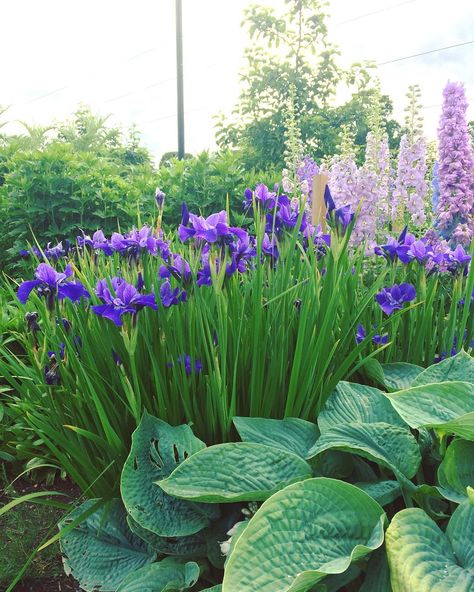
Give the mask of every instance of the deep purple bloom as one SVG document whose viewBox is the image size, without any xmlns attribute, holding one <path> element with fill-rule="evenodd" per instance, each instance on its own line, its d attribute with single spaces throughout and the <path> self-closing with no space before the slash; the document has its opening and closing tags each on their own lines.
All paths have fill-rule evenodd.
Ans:
<svg viewBox="0 0 474 592">
<path fill-rule="evenodd" d="M 47 297 L 48 308 L 52 309 L 54 305 L 54 300 L 55 294 L 61 300 L 67 298 L 74 302 L 78 301 L 82 298 L 90 298 L 89 294 L 82 284 L 75 282 L 65 281 L 73 275 L 71 266 L 67 265 L 64 272 L 56 272 L 52 267 L 45 263 L 40 263 L 35 272 L 36 279 L 24 282 L 18 287 L 17 296 L 21 304 L 25 304 L 29 297 L 32 290 L 36 288 L 39 295 Z"/>
<path fill-rule="evenodd" d="M 335 210 L 335 219 L 337 227 L 345 231 L 354 219 L 354 214 L 351 209 L 350 205 L 345 205 Z"/>
<path fill-rule="evenodd" d="M 166 195 L 158 186 L 156 189 L 155 197 L 155 201 L 158 208 L 161 211 L 163 208 L 166 196 Z"/>
<path fill-rule="evenodd" d="M 178 364 L 179 365 L 183 364 L 187 375 L 191 375 L 193 371 L 193 367 L 192 363 L 191 356 L 187 354 L 182 355 L 184 356 L 179 356 L 177 360 Z M 200 373 L 203 367 L 201 360 L 196 359 L 194 363 L 194 372 L 196 375 Z"/>
<path fill-rule="evenodd" d="M 160 251 L 165 258 L 168 256 L 168 244 L 161 240 L 155 235 L 150 227 L 144 225 L 140 230 L 134 229 L 125 236 L 119 233 L 113 233 L 110 242 L 111 247 L 116 251 L 124 255 L 129 255 L 135 258 L 143 251 L 156 256 Z"/>
<path fill-rule="evenodd" d="M 182 212 L 182 218 L 181 223 L 183 226 L 187 226 L 189 222 L 189 210 L 187 206 L 186 202 L 182 202 L 181 210 Z"/>
<path fill-rule="evenodd" d="M 423 240 L 418 240 L 412 243 L 407 253 L 410 257 L 417 260 L 420 264 L 424 264 L 433 256 L 433 252 L 431 248 L 427 246 Z"/>
<path fill-rule="evenodd" d="M 172 290 L 169 280 L 165 280 L 160 288 L 160 295 L 161 301 L 164 307 L 168 308 L 173 305 L 177 305 L 181 302 L 185 302 L 187 296 L 185 290 L 181 291 L 179 287 Z"/>
<path fill-rule="evenodd" d="M 359 344 L 366 338 L 366 331 L 363 325 L 359 324 L 357 328 L 356 337 L 356 343 Z M 388 334 L 379 335 L 381 334 L 375 334 L 372 338 L 372 342 L 375 344 L 386 344 L 388 341 Z"/>
<path fill-rule="evenodd" d="M 375 254 L 384 256 L 389 261 L 394 261 L 398 258 L 402 263 L 407 264 L 413 259 L 411 252 L 411 247 L 416 241 L 415 237 L 411 234 L 407 232 L 407 227 L 405 227 L 397 240 L 392 237 L 389 237 L 385 245 L 376 246 L 374 250 Z"/>
<path fill-rule="evenodd" d="M 191 280 L 191 269 L 189 264 L 180 254 L 170 254 L 169 261 L 165 265 L 161 265 L 158 272 L 158 276 L 163 280 L 172 276 L 185 283 L 189 283 Z"/>
<path fill-rule="evenodd" d="M 112 288 L 112 292 L 110 289 L 106 279 L 99 280 L 96 287 L 96 295 L 103 301 L 102 305 L 91 306 L 94 313 L 105 318 L 112 320 L 116 326 L 123 326 L 122 315 L 127 314 L 135 315 L 140 310 L 146 306 L 156 310 L 157 306 L 154 294 L 141 295 L 133 285 L 127 283 L 123 278 L 117 277 L 113 277 L 110 281 Z"/>
<path fill-rule="evenodd" d="M 266 255 L 270 255 L 273 259 L 277 260 L 279 255 L 277 242 L 275 236 L 272 236 L 271 241 L 267 233 L 265 233 L 263 238 L 262 245 L 262 252 Z"/>
<path fill-rule="evenodd" d="M 471 260 L 471 256 L 466 253 L 462 245 L 457 245 L 454 251 L 449 252 L 449 262 L 453 264 L 456 268 L 459 267 L 465 267 Z"/>
<path fill-rule="evenodd" d="M 190 226 L 180 225 L 178 231 L 178 235 L 183 243 L 189 238 L 193 238 L 211 243 L 215 243 L 220 239 L 232 233 L 227 223 L 227 213 L 223 211 L 211 215 L 207 218 L 193 214 L 189 214 L 189 220 Z"/>
<path fill-rule="evenodd" d="M 394 284 L 391 288 L 387 287 L 383 288 L 381 292 L 376 295 L 376 299 L 385 314 L 390 315 L 396 310 L 402 309 L 405 302 L 408 302 L 414 300 L 416 296 L 416 291 L 414 286 L 408 283 L 404 283 L 400 285 Z"/>
</svg>

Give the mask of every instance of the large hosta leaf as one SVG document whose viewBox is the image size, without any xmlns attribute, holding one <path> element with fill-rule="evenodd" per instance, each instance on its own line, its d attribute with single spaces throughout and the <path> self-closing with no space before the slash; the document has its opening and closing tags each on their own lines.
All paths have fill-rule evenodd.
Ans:
<svg viewBox="0 0 474 592">
<path fill-rule="evenodd" d="M 326 402 L 318 418 L 318 424 L 322 434 L 337 425 L 352 423 L 374 423 L 383 422 L 394 425 L 407 426 L 380 390 L 372 387 L 348 382 L 341 381 Z"/>
<path fill-rule="evenodd" d="M 474 442 L 459 440 L 455 440 L 449 446 L 442 462 L 438 469 L 438 482 L 442 493 L 446 498 L 456 502 L 461 502 L 465 500 L 467 496 L 467 487 L 474 487 Z"/>
<path fill-rule="evenodd" d="M 114 500 L 96 511 L 62 537 L 60 543 L 66 574 L 72 574 L 86 592 L 114 592 L 120 583 L 129 573 L 138 569 L 155 559 L 156 555 L 149 551 L 145 542 L 132 533 L 127 525 L 125 510 L 120 500 Z M 98 500 L 88 500 L 76 509 L 66 518 L 59 523 L 60 531 L 91 507 Z"/>
<path fill-rule="evenodd" d="M 386 533 L 386 545 L 393 592 L 472 592 L 474 588 L 474 507 L 466 500 L 453 514 L 445 534 L 431 518 L 420 508 L 412 508 L 404 510 L 395 515 Z"/>
<path fill-rule="evenodd" d="M 281 420 L 246 417 L 235 417 L 233 421 L 236 428 L 242 441 L 264 444 L 295 453 L 303 458 L 306 458 L 307 452 L 314 444 L 319 435 L 319 431 L 317 425 L 301 419 L 295 418 L 286 418 Z"/>
<path fill-rule="evenodd" d="M 418 375 L 411 386 L 417 386 L 434 383 L 449 381 L 457 381 L 474 383 L 474 359 L 463 350 L 456 355 L 446 359 L 437 364 L 431 366 Z"/>
<path fill-rule="evenodd" d="M 176 497 L 191 500 L 213 502 L 248 501 L 262 501 L 290 483 L 311 477 L 311 468 L 304 460 L 292 453 L 261 444 L 240 442 L 216 445 L 205 449 L 192 456 L 176 468 L 174 472 L 166 479 L 158 482 L 159 486 L 167 493 Z"/>
<path fill-rule="evenodd" d="M 157 563 L 149 564 L 136 571 L 129 574 L 121 583 L 117 592 L 181 592 L 189 589 L 196 583 L 199 578 L 200 572 L 199 566 L 195 562 L 181 563 L 175 560 L 168 558 Z"/>
<path fill-rule="evenodd" d="M 382 508 L 368 495 L 353 485 L 327 478 L 315 478 L 291 485 L 274 495 L 264 503 L 251 520 L 238 540 L 226 566 L 222 592 L 307 592 L 329 574 L 337 574 L 345 572 L 351 564 L 383 544 L 385 515 Z"/>
<path fill-rule="evenodd" d="M 321 435 L 315 446 L 310 451 L 307 457 L 311 458 L 318 455 L 327 450 L 340 450 L 358 455 L 375 462 L 392 470 L 397 477 L 405 477 L 409 479 L 415 475 L 421 462 L 421 457 L 418 445 L 415 439 L 407 429 L 383 423 L 362 424 L 355 423 L 343 425 L 337 425 Z"/>
<path fill-rule="evenodd" d="M 121 491 L 124 504 L 131 517 L 142 527 L 158 535 L 167 537 L 192 535 L 210 524 L 209 514 L 215 512 L 216 508 L 188 503 L 166 495 L 163 490 L 156 486 L 155 481 L 165 478 L 184 460 L 204 448 L 205 444 L 194 436 L 190 427 L 186 425 L 174 427 L 150 415 L 145 412 L 140 424 L 132 435 L 131 452 L 124 465 L 121 478 Z"/>
<path fill-rule="evenodd" d="M 374 499 L 378 503 L 382 506 L 390 504 L 401 495 L 401 488 L 398 481 L 388 480 L 382 480 L 375 482 L 369 482 L 365 483 L 361 482 L 356 483 L 355 485 L 364 491 Z"/>
<path fill-rule="evenodd" d="M 386 394 L 395 409 L 412 428 L 428 427 L 438 429 L 448 433 L 453 433 L 470 440 L 474 440 L 474 385 L 466 382 L 443 382 L 417 386 L 397 392 Z"/>
<path fill-rule="evenodd" d="M 410 387 L 415 379 L 423 372 L 423 368 L 413 364 L 402 362 L 397 363 L 392 363 L 382 364 L 385 385 L 389 391 L 395 391 L 404 389 Z"/>
<path fill-rule="evenodd" d="M 205 535 L 205 530 L 192 535 L 181 537 L 161 537 L 150 531 L 142 527 L 129 515 L 126 520 L 131 531 L 146 542 L 148 546 L 161 555 L 170 555 L 178 557 L 205 557 L 207 553 L 207 543 Z"/>
</svg>

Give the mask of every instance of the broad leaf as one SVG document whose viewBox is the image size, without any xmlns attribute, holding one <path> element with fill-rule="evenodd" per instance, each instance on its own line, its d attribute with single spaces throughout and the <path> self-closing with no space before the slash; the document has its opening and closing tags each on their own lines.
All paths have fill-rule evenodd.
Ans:
<svg viewBox="0 0 474 592">
<path fill-rule="evenodd" d="M 390 504 L 401 495 L 401 490 L 400 485 L 397 481 L 389 480 L 384 480 L 380 481 L 367 483 L 355 483 L 355 485 L 364 491 L 374 499 L 378 503 L 382 506 Z"/>
<path fill-rule="evenodd" d="M 200 570 L 198 564 L 194 562 L 182 563 L 168 558 L 157 563 L 149 564 L 136 571 L 129 574 L 121 583 L 116 592 L 181 592 L 189 589 L 199 580 Z"/>
<path fill-rule="evenodd" d="M 467 496 L 467 487 L 474 487 L 474 442 L 460 440 L 456 440 L 451 443 L 447 449 L 443 460 L 438 469 L 438 481 L 440 490 L 447 499 L 457 502 L 461 502 L 465 500 Z"/>
<path fill-rule="evenodd" d="M 207 544 L 204 530 L 192 535 L 181 537 L 161 537 L 150 531 L 142 527 L 129 515 L 126 520 L 131 531 L 143 540 L 154 550 L 160 554 L 181 557 L 205 557 L 207 553 Z"/>
<path fill-rule="evenodd" d="M 154 561 L 156 554 L 149 551 L 145 543 L 131 532 L 127 525 L 125 510 L 120 500 L 113 500 L 108 504 L 101 507 L 59 540 L 63 556 L 64 568 L 67 574 L 72 574 L 86 592 L 114 592 L 120 583 L 130 572 L 134 572 L 146 564 Z M 96 500 L 88 500 L 61 521 L 59 526 L 60 531 L 94 504 Z"/>
<path fill-rule="evenodd" d="M 365 578 L 359 592 L 392 592 L 392 588 L 390 582 L 390 575 L 385 548 L 381 547 L 371 554 L 371 555 L 367 565 Z"/>
<path fill-rule="evenodd" d="M 311 469 L 307 462 L 292 453 L 261 444 L 240 442 L 215 445 L 200 451 L 178 466 L 168 478 L 157 483 L 166 493 L 183 499 L 207 502 L 262 501 L 290 483 L 311 477 Z"/>
<path fill-rule="evenodd" d="M 311 458 L 327 450 L 340 450 L 358 455 L 391 469 L 397 477 L 405 477 L 409 479 L 415 475 L 421 462 L 421 456 L 417 442 L 408 429 L 387 424 L 381 423 L 364 424 L 356 423 L 336 426 L 321 435 L 315 446 L 310 451 L 307 457 Z"/>
<path fill-rule="evenodd" d="M 378 389 L 360 384 L 341 381 L 326 402 L 318 418 L 318 424 L 322 434 L 337 425 L 352 423 L 367 423 L 383 422 L 400 426 L 407 426 L 386 398 L 383 392 Z"/>
<path fill-rule="evenodd" d="M 453 513 L 445 534 L 431 518 L 422 510 L 418 508 L 405 509 L 395 515 L 386 533 L 386 545 L 393 592 L 471 592 L 474 588 L 474 507 L 467 501 Z"/>
<path fill-rule="evenodd" d="M 404 389 L 410 387 L 415 379 L 423 372 L 423 368 L 413 364 L 402 362 L 392 363 L 382 364 L 384 376 L 384 381 L 389 391 L 395 391 Z"/>
<path fill-rule="evenodd" d="M 456 355 L 446 359 L 437 364 L 431 366 L 418 375 L 416 379 L 413 381 L 412 386 L 417 386 L 439 382 L 452 381 L 457 381 L 474 383 L 474 359 L 463 350 Z"/>
<path fill-rule="evenodd" d="M 382 508 L 368 495 L 355 486 L 336 480 L 324 478 L 315 478 L 296 483 L 278 492 L 265 502 L 251 520 L 237 542 L 225 570 L 222 592 L 307 592 L 329 574 L 339 574 L 345 572 L 351 564 L 380 546 L 383 542 L 385 515 Z"/>
<path fill-rule="evenodd" d="M 392 393 L 386 394 L 395 409 L 412 428 L 426 427 L 431 428 L 436 428 L 447 433 L 453 433 L 470 440 L 474 440 L 474 385 L 466 382 L 443 382 L 423 385 Z"/>
<path fill-rule="evenodd" d="M 210 588 L 207 588 L 201 592 L 222 592 L 222 585 L 217 585 Z"/>
<path fill-rule="evenodd" d="M 246 417 L 235 417 L 233 421 L 236 428 L 242 441 L 264 444 L 295 453 L 305 459 L 309 449 L 313 446 L 319 435 L 319 431 L 317 425 L 301 419 L 295 418 L 286 418 L 282 420 L 269 419 Z"/>
<path fill-rule="evenodd" d="M 201 530 L 210 523 L 209 512 L 215 512 L 217 508 L 195 505 L 170 497 L 155 485 L 155 481 L 165 478 L 183 461 L 205 447 L 205 444 L 194 436 L 189 426 L 185 425 L 174 427 L 146 413 L 132 436 L 131 452 L 124 465 L 121 478 L 121 491 L 124 504 L 131 517 L 142 527 L 160 536 L 170 537 L 191 535 Z"/>
</svg>

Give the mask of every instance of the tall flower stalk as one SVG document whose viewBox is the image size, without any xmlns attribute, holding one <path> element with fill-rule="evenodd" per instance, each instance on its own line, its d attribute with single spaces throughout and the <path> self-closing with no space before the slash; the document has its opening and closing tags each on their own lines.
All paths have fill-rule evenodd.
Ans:
<svg viewBox="0 0 474 592">
<path fill-rule="evenodd" d="M 454 243 L 468 244 L 474 236 L 474 158 L 466 118 L 467 103 L 464 87 L 461 83 L 450 83 L 444 89 L 444 101 L 438 130 L 439 140 L 439 166 L 438 171 L 440 192 L 437 207 L 437 225 L 442 236 Z"/>
</svg>

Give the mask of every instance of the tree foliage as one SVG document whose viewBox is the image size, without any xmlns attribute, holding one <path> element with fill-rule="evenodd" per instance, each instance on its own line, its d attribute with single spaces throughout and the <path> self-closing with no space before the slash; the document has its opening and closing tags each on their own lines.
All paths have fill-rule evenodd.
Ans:
<svg viewBox="0 0 474 592">
<path fill-rule="evenodd" d="M 221 115 L 217 124 L 217 139 L 219 147 L 240 148 L 245 166 L 263 168 L 270 163 L 283 165 L 285 125 L 285 110 L 293 87 L 295 111 L 300 114 L 301 135 L 305 149 L 314 156 L 321 157 L 334 153 L 339 141 L 338 131 L 341 125 L 356 121 L 356 144 L 363 145 L 367 131 L 367 114 L 374 90 L 371 86 L 370 63 L 356 63 L 346 70 L 338 65 L 339 50 L 330 42 L 324 5 L 320 0 L 285 0 L 286 12 L 280 16 L 273 8 L 253 5 L 246 10 L 243 24 L 249 31 L 251 45 L 245 52 L 246 68 L 242 75 L 242 90 L 232 118 L 228 120 Z M 397 140 L 399 129 L 398 124 L 391 120 L 392 104 L 387 96 L 382 99 L 384 116 L 392 143 Z M 342 106 L 335 106 L 336 91 L 342 86 L 352 92 L 351 98 Z"/>
</svg>

